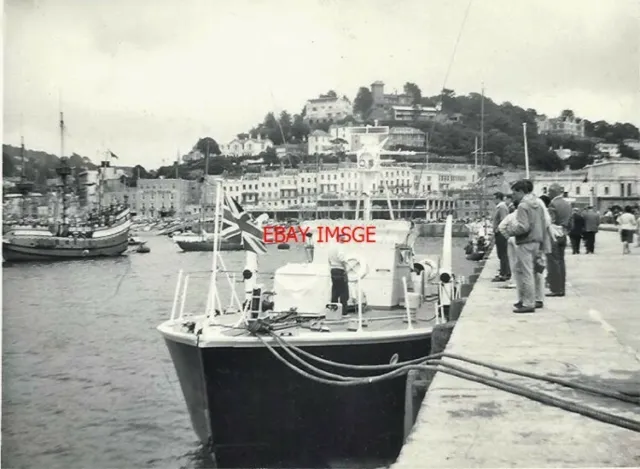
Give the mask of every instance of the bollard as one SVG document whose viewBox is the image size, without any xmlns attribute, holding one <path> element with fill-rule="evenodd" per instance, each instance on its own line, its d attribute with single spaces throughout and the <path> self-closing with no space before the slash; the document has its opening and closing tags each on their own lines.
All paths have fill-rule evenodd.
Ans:
<svg viewBox="0 0 640 469">
<path fill-rule="evenodd" d="M 462 299 L 457 299 L 452 301 L 449 314 L 450 321 L 457 321 L 461 314 L 465 304 L 466 304 L 466 298 Z"/>
<path fill-rule="evenodd" d="M 473 289 L 473 285 L 468 283 L 465 283 L 460 286 L 460 295 L 462 298 L 466 298 L 470 296 L 471 292 Z"/>
<path fill-rule="evenodd" d="M 479 277 L 479 275 L 477 274 L 473 274 L 468 277 L 468 283 L 472 285 L 474 285 L 477 281 Z"/>
</svg>

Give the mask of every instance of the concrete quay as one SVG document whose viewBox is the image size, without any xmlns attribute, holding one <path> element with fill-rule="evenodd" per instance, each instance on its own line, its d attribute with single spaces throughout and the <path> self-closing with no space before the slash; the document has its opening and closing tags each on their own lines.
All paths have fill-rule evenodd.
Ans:
<svg viewBox="0 0 640 469">
<path fill-rule="evenodd" d="M 495 248 L 471 293 L 452 333 L 446 352 L 524 371 L 551 376 L 602 388 L 609 388 L 640 393 L 640 248 L 633 248 L 631 255 L 623 255 L 618 233 L 600 232 L 596 241 L 596 254 L 566 255 L 568 285 L 566 297 L 545 299 L 544 308 L 532 314 L 513 314 L 515 292 L 490 281 L 499 268 Z M 431 383 L 421 407 L 411 434 L 392 469 L 438 468 L 557 467 L 640 467 L 640 433 L 614 426 L 496 389 L 438 372 Z M 481 373 L 614 414 L 640 421 L 640 406 L 588 394 L 557 385 L 494 371 L 447 358 L 450 363 Z"/>
</svg>

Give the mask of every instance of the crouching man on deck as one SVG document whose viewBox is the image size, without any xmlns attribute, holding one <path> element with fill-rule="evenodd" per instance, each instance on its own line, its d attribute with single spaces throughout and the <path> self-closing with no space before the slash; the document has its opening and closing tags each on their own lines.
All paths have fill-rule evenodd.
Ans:
<svg viewBox="0 0 640 469">
<path fill-rule="evenodd" d="M 344 236 L 340 236 L 335 244 L 331 248 L 329 252 L 328 259 L 332 283 L 331 298 L 331 303 L 340 303 L 342 306 L 342 314 L 346 316 L 349 296 L 349 288 L 347 270 L 347 259 L 342 248 L 342 244 L 347 240 Z"/>
</svg>

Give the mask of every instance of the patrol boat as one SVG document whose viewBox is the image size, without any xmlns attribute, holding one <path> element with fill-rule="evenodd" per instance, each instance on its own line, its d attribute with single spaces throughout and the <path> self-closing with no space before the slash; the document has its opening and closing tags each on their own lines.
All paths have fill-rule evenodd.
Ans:
<svg viewBox="0 0 640 469">
<path fill-rule="evenodd" d="M 244 294 L 236 295 L 235 281 L 226 274 L 216 275 L 221 268 L 228 273 L 217 245 L 213 253 L 209 293 L 193 306 L 186 307 L 189 289 L 198 273 L 179 272 L 170 319 L 159 325 L 175 367 L 194 429 L 200 440 L 210 449 L 221 467 L 247 467 L 254 464 L 303 467 L 325 461 L 396 457 L 402 447 L 406 375 L 376 379 L 369 384 L 347 386 L 334 376 L 371 377 L 388 371 L 371 370 L 370 366 L 396 364 L 429 355 L 432 329 L 443 317 L 443 312 L 455 296 L 451 268 L 451 215 L 447 220 L 443 251 L 437 260 L 418 259 L 413 247 L 418 234 L 412 222 L 397 220 L 371 220 L 371 196 L 379 169 L 382 144 L 365 146 L 357 155 L 363 194 L 363 219 L 346 222 L 352 225 L 373 225 L 376 229 L 376 243 L 340 245 L 348 259 L 350 288 L 349 314 L 342 315 L 342 305 L 331 302 L 331 281 L 327 257 L 332 245 L 314 236 L 308 261 L 288 263 L 276 269 L 272 287 L 258 283 L 258 254 L 247 251 L 243 274 Z M 245 212 L 236 216 L 243 236 L 259 225 L 266 215 L 250 222 Z M 222 190 L 219 185 L 215 212 L 228 211 Z M 333 220 L 315 220 L 310 226 L 336 226 Z"/>
</svg>

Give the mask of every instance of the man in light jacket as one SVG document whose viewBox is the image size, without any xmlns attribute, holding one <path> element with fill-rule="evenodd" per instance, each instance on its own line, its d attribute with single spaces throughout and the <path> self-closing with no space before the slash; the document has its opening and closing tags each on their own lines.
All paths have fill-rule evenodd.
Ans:
<svg viewBox="0 0 640 469">
<path fill-rule="evenodd" d="M 567 242 L 567 236 L 571 228 L 572 210 L 570 203 L 564 197 L 564 188 L 555 182 L 550 187 L 548 192 L 551 199 L 548 209 L 555 235 L 555 242 L 553 243 L 551 253 L 547 255 L 548 278 L 550 293 L 546 296 L 559 297 L 565 297 L 566 278 L 565 253 Z"/>
<path fill-rule="evenodd" d="M 509 236 L 515 236 L 516 248 L 515 273 L 513 272 L 517 285 L 520 301 L 514 305 L 513 313 L 534 313 L 536 306 L 542 307 L 541 302 L 536 302 L 536 285 L 540 280 L 535 271 L 536 265 L 545 236 L 544 232 L 545 228 L 544 212 L 537 198 L 532 192 L 532 183 L 527 180 L 519 180 L 512 186 L 513 198 L 518 204 L 514 225 L 505 227 L 505 234 Z"/>
<path fill-rule="evenodd" d="M 595 250 L 595 240 L 598 230 L 600 222 L 600 216 L 598 212 L 596 212 L 593 206 L 589 206 L 583 213 L 584 225 L 583 236 L 585 244 L 586 254 L 593 254 Z"/>
</svg>

